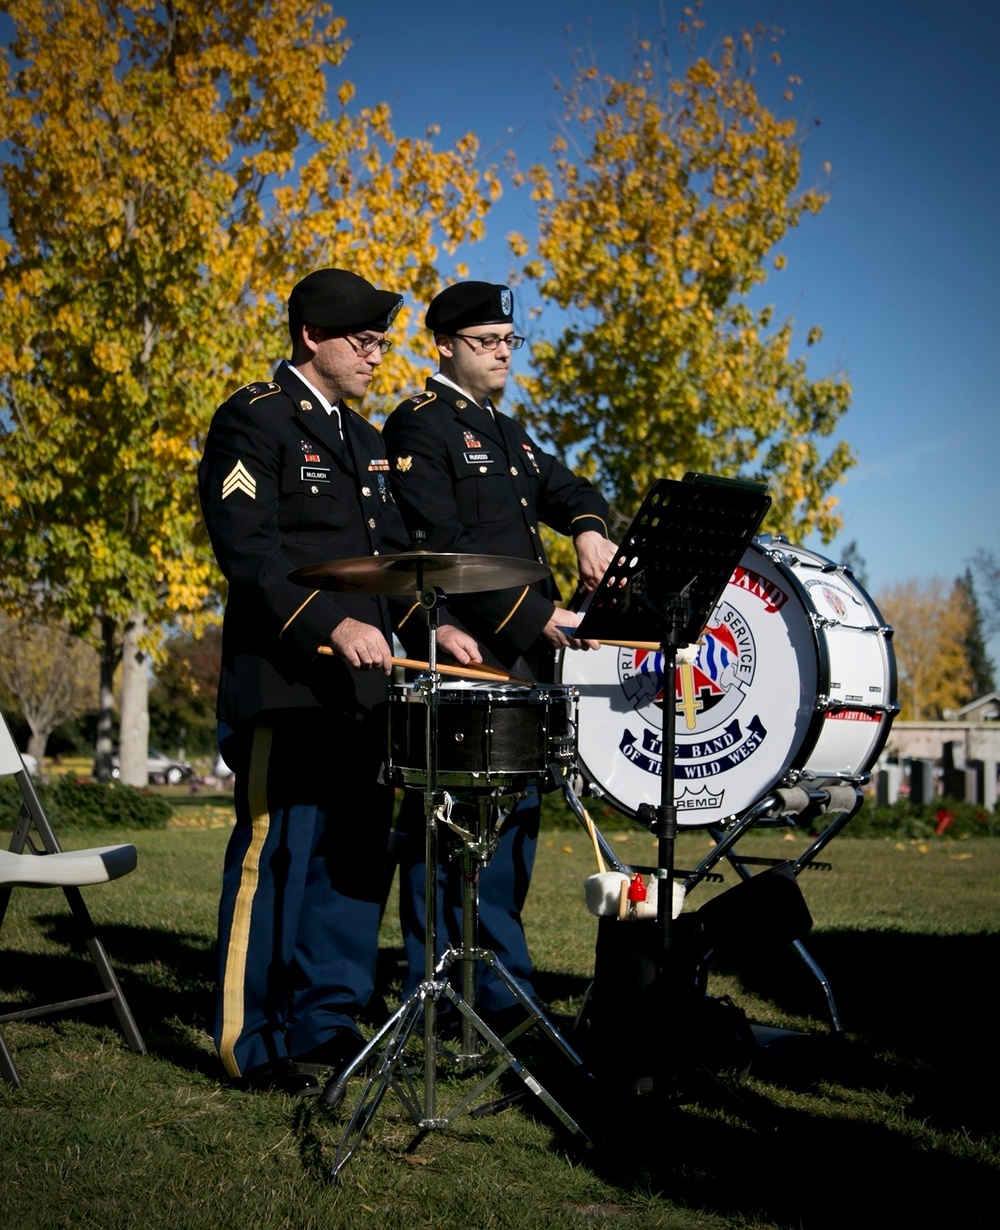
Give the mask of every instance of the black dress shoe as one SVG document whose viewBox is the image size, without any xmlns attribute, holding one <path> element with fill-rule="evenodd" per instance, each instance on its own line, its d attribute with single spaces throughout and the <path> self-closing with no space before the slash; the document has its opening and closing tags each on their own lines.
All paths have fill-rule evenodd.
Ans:
<svg viewBox="0 0 1000 1230">
<path fill-rule="evenodd" d="M 348 1066 L 366 1044 L 364 1039 L 350 1027 L 337 1027 L 325 1041 L 309 1051 L 294 1057 L 294 1063 L 306 1072 L 340 1072 Z"/>
<path fill-rule="evenodd" d="M 294 1097 L 304 1097 L 317 1096 L 321 1091 L 320 1086 L 314 1075 L 304 1069 L 291 1059 L 286 1058 L 256 1066 L 245 1075 L 243 1083 L 247 1089 L 263 1092 L 275 1092 Z"/>
</svg>

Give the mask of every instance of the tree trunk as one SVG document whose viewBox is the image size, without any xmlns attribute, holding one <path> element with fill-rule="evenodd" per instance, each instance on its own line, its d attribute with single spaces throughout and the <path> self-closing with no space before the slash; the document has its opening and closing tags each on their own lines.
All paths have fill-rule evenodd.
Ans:
<svg viewBox="0 0 1000 1230">
<path fill-rule="evenodd" d="M 30 755 L 34 756 L 41 767 L 45 754 L 48 740 L 52 729 L 36 729 L 32 727 L 26 750 Z"/>
<path fill-rule="evenodd" d="M 94 769 L 94 778 L 104 782 L 111 778 L 112 768 L 114 705 L 114 674 L 118 661 L 118 640 L 114 621 L 104 615 L 101 620 L 101 641 L 98 714 Z"/>
<path fill-rule="evenodd" d="M 120 716 L 120 777 L 123 782 L 130 785 L 144 787 L 148 782 L 147 766 L 149 730 L 148 697 L 148 655 L 139 644 L 146 631 L 145 614 L 135 610 L 125 627 L 122 650 L 122 682 Z"/>
</svg>

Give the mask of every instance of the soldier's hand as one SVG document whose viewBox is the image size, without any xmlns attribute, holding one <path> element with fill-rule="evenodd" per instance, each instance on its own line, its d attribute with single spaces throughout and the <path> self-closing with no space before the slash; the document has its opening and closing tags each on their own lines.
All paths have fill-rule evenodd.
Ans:
<svg viewBox="0 0 1000 1230">
<path fill-rule="evenodd" d="M 387 676 L 392 672 L 391 648 L 379 629 L 366 623 L 347 617 L 330 633 L 329 640 L 335 652 L 351 666 L 360 670 L 372 670 L 381 669 Z"/>
<path fill-rule="evenodd" d="M 583 617 L 580 613 L 556 608 L 552 616 L 542 631 L 542 636 L 557 648 L 584 649 L 599 649 L 599 641 L 586 639 L 577 639 L 567 635 L 561 630 L 565 628 L 573 629 L 579 625 Z"/>
<path fill-rule="evenodd" d="M 616 544 L 596 531 L 584 531 L 574 540 L 577 553 L 580 583 L 581 587 L 589 592 L 595 590 L 616 553 Z"/>
<path fill-rule="evenodd" d="M 440 625 L 437 634 L 438 647 L 447 653 L 462 665 L 482 662 L 482 657 L 477 641 L 470 634 L 452 625 Z"/>
</svg>

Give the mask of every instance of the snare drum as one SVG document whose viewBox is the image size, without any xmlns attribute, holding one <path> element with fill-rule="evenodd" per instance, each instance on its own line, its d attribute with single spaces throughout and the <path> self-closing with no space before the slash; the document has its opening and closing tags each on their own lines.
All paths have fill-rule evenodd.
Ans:
<svg viewBox="0 0 1000 1230">
<path fill-rule="evenodd" d="M 677 666 L 673 695 L 676 706 L 675 795 L 679 826 L 708 825 L 748 809 L 777 785 L 823 778 L 856 781 L 872 767 L 885 742 L 897 707 L 895 663 L 890 633 L 870 597 L 846 569 L 815 553 L 762 536 L 748 547 L 703 632 L 693 666 Z M 561 679 L 580 688 L 578 756 L 582 774 L 621 811 L 634 815 L 641 803 L 659 804 L 662 772 L 662 653 L 608 648 L 593 652 L 563 652 Z"/>
<path fill-rule="evenodd" d="M 568 766 L 575 760 L 577 689 L 567 686 L 515 686 L 482 683 L 472 684 L 442 684 L 438 693 L 437 786 L 467 791 L 520 790 L 544 780 L 552 763 Z M 427 707 L 421 687 L 411 684 L 390 685 L 389 710 L 389 767 L 394 781 L 405 786 L 427 786 L 425 730 Z"/>
</svg>

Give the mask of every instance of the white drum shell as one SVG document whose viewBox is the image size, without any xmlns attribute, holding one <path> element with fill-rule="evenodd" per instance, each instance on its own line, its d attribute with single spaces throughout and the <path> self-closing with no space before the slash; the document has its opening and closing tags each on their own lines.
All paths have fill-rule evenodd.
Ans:
<svg viewBox="0 0 1000 1230">
<path fill-rule="evenodd" d="M 895 668 L 890 636 L 870 598 L 846 570 L 807 550 L 762 539 L 750 544 L 703 633 L 695 665 L 676 673 L 675 800 L 679 826 L 707 825 L 744 811 L 779 784 L 804 778 L 857 779 L 870 769 L 886 739 L 895 709 Z M 561 679 L 580 688 L 578 756 L 582 774 L 622 811 L 634 815 L 640 804 L 660 802 L 662 763 L 662 654 L 605 647 L 595 652 L 564 652 Z"/>
</svg>

